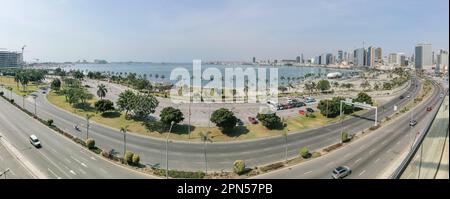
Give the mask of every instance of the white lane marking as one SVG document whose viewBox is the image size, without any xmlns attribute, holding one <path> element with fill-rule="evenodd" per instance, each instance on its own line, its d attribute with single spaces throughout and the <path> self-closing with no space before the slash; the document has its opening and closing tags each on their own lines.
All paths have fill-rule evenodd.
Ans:
<svg viewBox="0 0 450 199">
<path fill-rule="evenodd" d="M 362 158 L 360 158 L 356 160 L 355 163 L 355 164 L 359 162 L 361 159 Z"/>
<path fill-rule="evenodd" d="M 70 170 L 70 174 L 71 172 L 74 176 L 75 175 L 77 174 L 72 170 Z"/>
<path fill-rule="evenodd" d="M 4 160 L 0 155 L 0 159 L 3 163 Z"/>
<path fill-rule="evenodd" d="M 366 170 L 364 170 L 357 176 L 360 176 L 364 174 Z"/>
<path fill-rule="evenodd" d="M 379 158 L 375 160 L 375 163 L 377 163 L 380 159 Z"/>
<path fill-rule="evenodd" d="M 69 156 L 78 163 L 87 168 L 87 165 L 84 163 L 80 161 L 72 156 Z"/>
<path fill-rule="evenodd" d="M 67 158 L 64 159 L 69 163 L 71 163 L 71 161 Z"/>
<path fill-rule="evenodd" d="M 309 172 L 305 172 L 304 175 L 311 173 L 313 172 L 311 171 L 307 171 Z"/>
<path fill-rule="evenodd" d="M 91 156 L 90 158 L 95 161 L 97 160 L 95 158 Z"/>
<path fill-rule="evenodd" d="M 369 154 L 372 154 L 375 150 L 376 149 L 371 149 L 373 150 L 369 151 Z"/>
<path fill-rule="evenodd" d="M 61 179 L 61 177 L 60 177 L 49 168 L 48 167 L 48 171 L 58 179 Z"/>
</svg>

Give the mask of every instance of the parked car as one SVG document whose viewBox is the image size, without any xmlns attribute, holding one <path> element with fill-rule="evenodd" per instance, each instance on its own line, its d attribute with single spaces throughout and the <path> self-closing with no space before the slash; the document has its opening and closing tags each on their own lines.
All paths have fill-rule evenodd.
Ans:
<svg viewBox="0 0 450 199">
<path fill-rule="evenodd" d="M 248 117 L 249 122 L 252 124 L 256 124 L 259 122 L 255 119 L 257 118 L 252 117 Z"/>
<path fill-rule="evenodd" d="M 410 98 L 410 95 L 405 96 L 408 98 Z"/>
<path fill-rule="evenodd" d="M 236 126 L 243 126 L 244 124 L 242 120 L 241 119 L 237 119 Z"/>
<path fill-rule="evenodd" d="M 305 100 L 305 102 L 309 103 L 317 101 L 315 99 L 311 97 L 307 97 Z"/>
<path fill-rule="evenodd" d="M 31 144 L 36 147 L 39 148 L 41 147 L 41 143 L 40 142 L 36 135 L 30 135 L 29 139 Z"/>
<path fill-rule="evenodd" d="M 338 167 L 332 171 L 332 178 L 335 179 L 341 179 L 351 174 L 352 171 L 351 170 L 348 166 L 340 166 Z"/>
<path fill-rule="evenodd" d="M 315 111 L 311 108 L 306 108 L 306 111 L 310 113 L 313 113 Z"/>
<path fill-rule="evenodd" d="M 404 99 L 404 96 L 402 95 L 398 98 L 400 99 Z"/>
<path fill-rule="evenodd" d="M 432 111 L 432 107 L 430 106 L 431 107 L 427 107 L 427 111 L 429 112 Z"/>
<path fill-rule="evenodd" d="M 417 123 L 417 121 L 415 120 L 411 120 L 409 124 L 411 126 L 415 126 Z"/>
</svg>

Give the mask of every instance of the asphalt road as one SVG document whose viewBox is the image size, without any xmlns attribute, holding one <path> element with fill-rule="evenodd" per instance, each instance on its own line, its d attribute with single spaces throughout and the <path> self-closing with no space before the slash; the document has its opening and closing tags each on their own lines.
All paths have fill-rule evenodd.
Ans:
<svg viewBox="0 0 450 199">
<path fill-rule="evenodd" d="M 310 161 L 287 168 L 279 170 L 255 177 L 258 178 L 290 178 L 327 179 L 331 178 L 331 172 L 334 168 L 344 165 L 352 168 L 352 174 L 346 178 L 358 178 L 369 179 L 380 178 L 387 168 L 400 157 L 402 153 L 407 152 L 410 148 L 415 139 L 419 137 L 418 132 L 423 132 L 423 130 L 433 117 L 434 111 L 438 110 L 437 104 L 443 99 L 438 96 L 443 89 L 439 86 L 435 86 L 435 89 L 430 98 L 413 109 L 413 119 L 417 120 L 418 124 L 413 127 L 408 126 L 411 117 L 409 113 L 395 119 L 387 125 L 383 126 L 377 130 L 346 146 L 331 153 Z M 427 112 L 425 108 L 432 105 L 434 108 L 432 112 Z"/>
<path fill-rule="evenodd" d="M 6 176 L 4 175 L 1 176 L 0 179 L 29 179 L 34 178 L 34 177 L 18 159 L 9 151 L 7 149 L 1 142 L 1 137 L 0 140 L 0 174 L 4 172 L 8 169 L 10 171 L 6 172 Z"/>
<path fill-rule="evenodd" d="M 110 162 L 88 151 L 67 138 L 55 132 L 29 116 L 1 98 L 0 101 L 0 132 L 2 144 L 13 152 L 9 155 L 16 157 L 36 178 L 66 179 L 83 178 L 93 179 L 104 178 L 151 178 L 151 176 L 137 172 Z M 35 148 L 29 141 L 29 136 L 34 133 L 40 140 L 42 144 L 42 148 Z M 13 171 L 20 169 L 19 165 L 11 165 Z M 2 154 L 2 158 L 9 158 L 3 156 Z M 30 176 L 23 176 L 28 178 Z"/>
<path fill-rule="evenodd" d="M 228 143 L 217 142 L 209 143 L 207 149 L 208 171 L 231 170 L 233 161 L 240 159 L 245 160 L 247 165 L 251 167 L 270 163 L 284 159 L 285 147 L 284 149 L 285 140 L 282 136 L 247 141 L 227 142 Z M 299 147 L 307 146 L 313 151 L 340 141 L 340 136 L 341 128 L 350 133 L 358 132 L 373 125 L 374 111 L 369 111 L 361 117 L 349 119 L 342 123 L 329 125 L 307 131 L 289 134 L 288 139 L 288 153 L 289 157 L 297 156 Z M 203 170 L 205 165 L 204 152 L 202 143 L 187 142 L 179 141 L 170 141 L 169 146 L 169 168 L 181 170 Z M 165 140 L 132 134 L 127 134 L 127 149 L 140 154 L 142 163 L 157 166 L 165 168 L 165 150 L 166 142 Z M 42 92 L 39 91 L 37 101 L 37 113 L 41 118 L 54 120 L 55 125 L 69 132 L 75 136 L 81 137 L 85 137 L 85 128 L 80 132 L 74 130 L 74 124 L 85 124 L 85 119 L 58 108 L 48 102 Z M 103 149 L 109 150 L 113 149 L 119 152 L 123 151 L 123 135 L 119 130 L 110 128 L 99 124 L 93 123 L 90 128 L 89 135 L 96 140 L 97 145 Z M 379 120 L 393 113 L 393 108 L 396 104 L 399 108 L 414 98 L 408 98 L 400 99 L 397 97 L 382 106 L 386 108 L 379 108 L 378 115 Z M 419 85 L 418 81 L 413 78 L 414 83 L 403 95 L 414 95 L 419 89 L 414 85 Z M 28 97 L 25 101 L 25 105 L 28 110 L 34 112 L 34 100 Z M 14 96 L 15 101 L 21 104 L 23 97 Z M 9 92 L 4 94 L 8 96 Z"/>
</svg>

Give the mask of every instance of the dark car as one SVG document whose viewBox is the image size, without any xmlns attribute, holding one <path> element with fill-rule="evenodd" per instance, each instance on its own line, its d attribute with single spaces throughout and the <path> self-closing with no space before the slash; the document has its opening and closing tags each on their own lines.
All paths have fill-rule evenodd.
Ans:
<svg viewBox="0 0 450 199">
<path fill-rule="evenodd" d="M 404 99 L 404 96 L 402 95 L 398 98 L 400 99 Z"/>
<path fill-rule="evenodd" d="M 257 124 L 258 123 L 256 119 L 257 118 L 252 117 L 248 117 L 249 122 L 252 124 Z"/>
<path fill-rule="evenodd" d="M 427 107 L 427 111 L 429 112 L 432 111 L 432 107 Z"/>
<path fill-rule="evenodd" d="M 314 110 L 311 108 L 306 108 L 306 111 L 310 113 L 314 113 Z"/>
<path fill-rule="evenodd" d="M 242 120 L 241 119 L 237 119 L 236 126 L 243 126 L 244 124 Z"/>
<path fill-rule="evenodd" d="M 338 167 L 332 171 L 332 178 L 335 179 L 341 179 L 351 174 L 351 172 L 352 172 L 350 168 L 346 166 L 340 166 Z"/>
</svg>

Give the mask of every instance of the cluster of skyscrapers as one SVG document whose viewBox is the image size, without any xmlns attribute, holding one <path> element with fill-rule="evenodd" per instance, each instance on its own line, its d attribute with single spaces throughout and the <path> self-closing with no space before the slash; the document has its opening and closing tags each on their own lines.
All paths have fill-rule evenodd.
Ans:
<svg viewBox="0 0 450 199">
<path fill-rule="evenodd" d="M 303 54 L 297 56 L 295 60 L 281 60 L 280 62 L 276 60 L 259 61 L 253 56 L 253 64 L 270 65 L 302 65 L 306 64 L 311 65 L 332 66 L 343 67 L 372 67 L 382 69 L 391 69 L 401 67 L 413 66 L 418 70 L 435 70 L 436 73 L 448 73 L 448 51 L 444 50 L 440 50 L 436 56 L 430 43 L 420 43 L 415 46 L 415 52 L 409 57 L 404 53 L 399 52 L 389 53 L 385 58 L 381 47 L 370 46 L 367 48 L 358 48 L 347 52 L 343 50 L 338 50 L 336 56 L 331 53 L 325 53 L 306 60 L 304 59 Z"/>
</svg>

